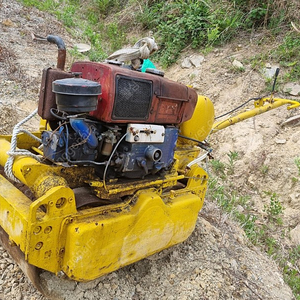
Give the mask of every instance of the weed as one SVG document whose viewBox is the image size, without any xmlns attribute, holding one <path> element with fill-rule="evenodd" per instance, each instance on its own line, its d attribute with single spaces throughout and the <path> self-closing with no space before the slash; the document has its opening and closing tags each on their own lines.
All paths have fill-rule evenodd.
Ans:
<svg viewBox="0 0 300 300">
<path fill-rule="evenodd" d="M 110 46 L 113 51 L 117 50 L 121 48 L 122 48 L 122 43 L 123 43 L 125 39 L 125 35 L 123 30 L 120 28 L 119 27 L 116 22 L 115 22 L 108 24 L 106 28 L 107 36 L 110 42 Z"/>
<path fill-rule="evenodd" d="M 121 48 L 126 41 L 124 30 L 124 25 L 122 28 L 117 21 L 111 20 L 107 21 L 105 18 L 109 13 L 114 12 L 118 17 L 118 11 L 124 7 L 125 2 L 118 0 L 103 0 L 86 1 L 86 5 L 82 6 L 80 5 L 80 1 L 74 0 L 46 0 L 42 1 L 34 0 L 18 0 L 28 6 L 34 6 L 42 10 L 48 11 L 56 15 L 59 20 L 61 20 L 71 33 L 78 36 L 78 30 L 73 29 L 80 28 L 81 35 L 80 38 L 85 39 L 92 45 L 92 49 L 88 54 L 90 60 L 95 61 L 100 61 L 106 58 L 109 53 Z"/>
<path fill-rule="evenodd" d="M 214 44 L 218 39 L 220 35 L 220 31 L 218 26 L 217 25 L 213 28 L 208 28 L 207 31 L 207 37 L 208 45 L 210 44 Z"/>
<path fill-rule="evenodd" d="M 94 2 L 98 11 L 101 13 L 99 14 L 107 15 L 111 12 L 114 12 L 119 9 L 122 5 L 122 1 L 120 0 L 94 0 Z"/>
<path fill-rule="evenodd" d="M 265 177 L 269 171 L 269 166 L 265 165 L 262 165 L 260 169 L 261 173 L 262 173 L 263 177 Z"/>
<path fill-rule="evenodd" d="M 227 154 L 228 162 L 226 165 L 228 169 L 227 174 L 230 175 L 234 174 L 234 166 L 237 160 L 239 155 L 238 156 L 238 152 L 235 151 L 231 151 Z"/>
<path fill-rule="evenodd" d="M 227 153 L 227 160 L 229 161 L 224 163 L 219 160 L 211 160 L 210 163 L 214 172 L 217 176 L 221 176 L 223 180 L 224 179 L 226 178 L 226 175 L 230 175 L 234 174 L 234 167 L 239 155 L 238 156 L 238 152 L 234 151 L 229 151 L 231 152 Z"/>
<path fill-rule="evenodd" d="M 202 49 L 202 51 L 203 55 L 207 55 L 212 52 L 215 48 L 213 46 L 209 45 L 206 46 L 206 47 Z M 212 70 L 211 72 L 215 73 L 213 72 L 216 72 Z"/>
<path fill-rule="evenodd" d="M 298 183 L 299 179 L 295 177 L 293 177 L 291 178 L 292 182 L 292 186 L 293 186 Z"/>
<path fill-rule="evenodd" d="M 245 67 L 231 66 L 230 71 L 235 74 L 241 73 L 245 72 Z"/>
<path fill-rule="evenodd" d="M 255 222 L 256 222 L 257 218 L 255 215 L 249 214 L 245 214 L 235 211 L 235 217 L 237 221 L 239 221 L 240 224 L 249 240 L 255 245 L 258 241 L 259 231 L 257 226 Z"/>
<path fill-rule="evenodd" d="M 70 27 L 74 27 L 76 24 L 74 19 L 74 15 L 75 17 L 77 11 L 77 7 L 72 5 L 68 5 L 63 11 L 62 13 L 57 13 L 59 18 L 60 19 L 61 19 L 65 26 Z"/>
<path fill-rule="evenodd" d="M 300 38 L 296 36 L 292 33 L 288 33 L 285 37 L 281 45 L 275 49 L 270 53 L 271 57 L 279 61 L 281 66 L 285 67 L 288 70 L 284 76 L 284 81 L 296 81 L 300 79 L 300 65 L 299 61 L 300 45 Z"/>
<path fill-rule="evenodd" d="M 138 20 L 142 23 L 145 28 L 151 29 L 156 28 L 159 39 L 159 43 L 161 46 L 158 56 L 163 66 L 168 66 L 176 61 L 181 51 L 189 45 L 192 49 L 201 46 L 209 46 L 225 40 L 235 33 L 235 29 L 239 26 L 240 15 L 233 10 L 227 10 L 228 7 L 212 6 L 210 2 L 191 0 L 186 1 L 169 1 L 167 6 L 162 2 L 158 1 L 148 2 L 143 6 L 143 13 L 138 15 Z"/>
<path fill-rule="evenodd" d="M 264 242 L 265 244 L 265 250 L 269 256 L 276 254 L 278 251 L 279 246 L 277 241 L 274 237 L 268 236 L 267 236 Z"/>
<path fill-rule="evenodd" d="M 210 163 L 215 174 L 221 176 L 225 177 L 225 171 L 226 165 L 220 161 L 213 159 L 215 160 L 211 160 Z"/>
<path fill-rule="evenodd" d="M 300 298 L 300 272 L 297 266 L 299 265 L 300 255 L 300 245 L 289 250 L 287 257 L 282 257 L 279 264 L 283 270 L 284 278 L 286 282 L 291 288 L 297 300 L 299 300 Z"/>
<path fill-rule="evenodd" d="M 254 70 L 259 71 L 265 67 L 265 63 L 268 59 L 268 55 L 261 53 L 256 55 L 250 59 L 251 67 Z"/>
<path fill-rule="evenodd" d="M 292 269 L 288 267 L 286 267 L 283 269 L 284 275 L 284 279 L 286 283 L 290 286 L 297 300 L 300 300 L 300 278 L 299 271 L 296 269 Z"/>
<path fill-rule="evenodd" d="M 298 175 L 300 176 L 300 159 L 298 156 L 297 159 L 296 157 L 294 161 L 297 167 L 298 171 Z"/>
<path fill-rule="evenodd" d="M 270 204 L 268 205 L 264 205 L 264 209 L 263 210 L 267 215 L 268 220 L 271 221 L 272 221 L 278 224 L 281 224 L 282 222 L 281 218 L 279 218 L 279 214 L 280 216 L 283 212 L 284 208 L 280 202 L 278 198 L 278 195 L 274 192 L 263 192 L 267 195 L 270 196 Z"/>
<path fill-rule="evenodd" d="M 82 60 L 84 59 L 84 55 L 78 51 L 77 47 L 75 47 L 71 49 L 68 49 L 68 52 L 70 56 L 71 60 L 72 63 L 78 60 Z"/>
<path fill-rule="evenodd" d="M 283 212 L 284 208 L 280 202 L 277 194 L 273 192 L 264 192 L 270 199 L 270 203 L 264 206 L 264 211 L 268 217 L 265 218 L 257 213 L 253 213 L 249 196 L 242 195 L 238 195 L 231 184 L 227 182 L 228 177 L 224 176 L 229 167 L 233 167 L 238 157 L 237 151 L 227 153 L 228 163 L 224 164 L 219 161 L 214 161 L 214 171 L 220 172 L 218 176 L 209 180 L 208 193 L 207 197 L 217 202 L 224 212 L 228 213 L 237 221 L 243 229 L 248 240 L 251 244 L 259 247 L 275 260 L 282 268 L 286 283 L 290 285 L 296 298 L 300 300 L 300 272 L 296 272 L 300 257 L 300 246 L 292 250 L 287 258 L 286 251 L 279 243 L 286 238 L 286 231 L 282 226 L 282 222 L 280 216 Z M 268 168 L 265 164 L 261 170 L 264 175 L 268 172 Z M 300 167 L 300 158 L 299 165 Z"/>
<path fill-rule="evenodd" d="M 58 1 L 48 0 L 41 1 L 39 0 L 22 0 L 24 1 L 20 1 L 26 6 L 34 6 L 41 10 L 46 11 L 51 11 L 51 12 L 55 10 L 55 9 L 59 7 L 60 3 L 56 2 Z"/>
</svg>

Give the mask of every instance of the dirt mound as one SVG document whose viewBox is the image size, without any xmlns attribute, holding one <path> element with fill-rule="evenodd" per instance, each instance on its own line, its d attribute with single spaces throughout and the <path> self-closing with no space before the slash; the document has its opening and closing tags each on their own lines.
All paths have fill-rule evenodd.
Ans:
<svg viewBox="0 0 300 300">
<path fill-rule="evenodd" d="M 299 109 L 288 110 L 286 105 L 237 124 L 211 135 L 209 139 L 212 146 L 215 159 L 225 162 L 227 158 L 226 154 L 236 150 L 239 154 L 239 160 L 236 165 L 233 185 L 235 186 L 237 191 L 251 195 L 257 209 L 261 212 L 267 200 L 263 195 L 265 191 L 276 193 L 285 207 L 284 214 L 285 225 L 292 228 L 300 222 L 297 200 L 299 196 L 299 185 L 295 183 L 299 180 L 298 168 L 295 162 L 299 155 L 299 134 L 297 124 L 283 125 L 284 121 L 299 114 Z M 208 96 L 214 104 L 216 116 L 232 110 L 250 98 L 268 95 L 264 72 L 254 71 L 249 63 L 244 63 L 242 70 L 233 66 L 233 61 L 238 60 L 242 62 L 247 61 L 262 50 L 260 43 L 261 35 L 254 37 L 246 36 L 227 46 L 216 50 L 205 56 L 205 61 L 197 68 L 182 69 L 180 63 L 174 66 L 167 72 L 167 76 L 186 84 L 190 84 L 196 88 L 199 94 Z M 274 97 L 293 99 L 293 97 L 283 94 L 279 91 Z M 254 107 L 253 101 L 239 111 L 246 111 Z M 191 55 L 184 54 L 183 59 Z"/>
</svg>

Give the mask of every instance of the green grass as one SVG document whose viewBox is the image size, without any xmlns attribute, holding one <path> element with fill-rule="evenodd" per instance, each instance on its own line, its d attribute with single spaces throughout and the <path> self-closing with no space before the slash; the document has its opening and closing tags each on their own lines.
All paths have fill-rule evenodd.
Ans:
<svg viewBox="0 0 300 300">
<path fill-rule="evenodd" d="M 264 68 L 266 63 L 273 63 L 279 64 L 280 68 L 283 69 L 278 79 L 278 86 L 287 82 L 294 82 L 300 80 L 300 35 L 292 31 L 288 31 L 285 36 L 283 36 L 282 42 L 279 43 L 274 40 L 274 45 L 278 44 L 278 46 L 260 53 L 251 58 L 248 62 L 250 63 L 253 70 L 260 71 Z M 266 79 L 266 84 L 268 85 L 268 89 L 271 90 L 273 83 L 273 79 Z"/>
<path fill-rule="evenodd" d="M 296 157 L 294 161 L 298 170 L 298 174 L 300 177 L 300 159 L 298 156 L 297 159 Z"/>
<path fill-rule="evenodd" d="M 300 64 L 299 60 L 300 56 L 300 39 L 299 35 L 298 35 L 293 32 L 289 32 L 284 38 L 283 42 L 275 49 L 271 53 L 271 57 L 275 60 L 279 62 L 282 67 L 286 68 L 287 71 L 284 76 L 284 82 L 291 81 L 298 81 L 300 78 Z"/>
<path fill-rule="evenodd" d="M 227 174 L 230 175 L 234 174 L 234 168 L 235 164 L 239 157 L 239 156 L 238 152 L 234 151 L 230 151 L 227 155 L 228 163 L 226 164 L 227 166 Z"/>
<path fill-rule="evenodd" d="M 264 178 L 268 173 L 269 171 L 269 166 L 267 165 L 262 165 L 260 169 L 261 172 Z"/>
<path fill-rule="evenodd" d="M 289 249 L 288 254 L 281 258 L 280 265 L 283 269 L 284 279 L 291 288 L 297 300 L 300 300 L 300 271 L 298 267 L 300 260 L 300 246 L 295 247 L 291 248 L 293 249 Z"/>
<path fill-rule="evenodd" d="M 143 5 L 143 11 L 137 16 L 137 20 L 142 24 L 144 28 L 153 30 L 155 28 L 157 37 L 160 47 L 160 49 L 157 55 L 163 66 L 168 66 L 176 62 L 182 50 L 188 47 L 195 49 L 199 47 L 207 47 L 217 44 L 222 41 L 229 40 L 235 33 L 235 31 L 241 23 L 242 14 L 237 10 L 231 10 L 226 4 L 223 6 L 219 5 L 215 5 L 214 1 L 202 1 L 190 0 L 186 1 L 170 1 L 166 7 L 163 1 L 156 1 Z"/>
<path fill-rule="evenodd" d="M 183 1 L 179 0 L 169 0 L 167 7 L 164 1 L 110 0 L 42 0 L 18 0 L 26 6 L 34 6 L 41 10 L 52 13 L 82 42 L 90 43 L 93 49 L 87 54 L 91 60 L 101 61 L 116 50 L 128 45 L 127 34 L 133 29 L 138 29 L 142 32 L 152 30 L 159 46 L 159 51 L 152 57 L 153 61 L 158 61 L 163 67 L 167 67 L 176 62 L 183 50 L 189 48 L 206 53 L 215 46 L 227 42 L 242 31 L 252 31 L 258 28 L 268 29 L 270 34 L 276 35 L 282 32 L 281 28 L 292 21 L 299 22 L 294 13 L 293 3 L 288 2 L 283 6 L 279 1 L 256 1 L 246 0 L 224 1 L 208 0 L 204 1 L 192 0 Z M 281 45 L 260 58 L 256 57 L 251 60 L 252 68 L 261 68 L 264 63 L 270 59 L 276 60 L 287 70 L 283 78 L 284 82 L 289 81 L 297 81 L 300 77 L 300 37 L 291 32 L 285 36 Z M 232 68 L 232 72 L 244 72 L 244 69 Z M 131 36 L 129 43 L 133 44 Z"/>
<path fill-rule="evenodd" d="M 278 195 L 274 192 L 263 192 L 270 197 L 270 202 L 268 205 L 264 205 L 264 207 L 263 211 L 267 214 L 267 218 L 269 222 L 274 222 L 280 224 L 282 224 L 282 219 L 281 221 L 280 215 L 282 215 L 284 208 L 279 199 Z"/>
</svg>

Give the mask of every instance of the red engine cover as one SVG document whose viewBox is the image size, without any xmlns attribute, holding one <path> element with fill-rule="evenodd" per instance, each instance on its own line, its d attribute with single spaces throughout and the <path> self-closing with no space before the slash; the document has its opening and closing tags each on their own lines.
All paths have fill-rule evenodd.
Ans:
<svg viewBox="0 0 300 300">
<path fill-rule="evenodd" d="M 75 62 L 71 68 L 71 72 L 82 72 L 82 78 L 98 82 L 102 85 L 102 93 L 98 99 L 98 105 L 96 110 L 90 113 L 90 115 L 104 122 L 113 123 L 127 123 L 133 121 L 137 123 L 178 124 L 191 119 L 197 100 L 197 93 L 192 89 L 186 86 L 167 79 L 157 75 L 130 70 L 119 66 L 107 63 L 85 62 Z"/>
</svg>

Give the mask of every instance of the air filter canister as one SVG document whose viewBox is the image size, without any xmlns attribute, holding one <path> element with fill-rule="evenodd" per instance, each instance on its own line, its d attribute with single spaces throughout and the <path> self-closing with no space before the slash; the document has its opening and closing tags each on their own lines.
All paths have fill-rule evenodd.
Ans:
<svg viewBox="0 0 300 300">
<path fill-rule="evenodd" d="M 96 110 L 98 102 L 98 97 L 101 93 L 101 85 L 97 82 L 91 81 L 86 79 L 78 78 L 64 78 L 66 79 L 55 80 L 52 84 L 52 90 L 55 94 L 57 107 L 59 111 L 71 113 L 87 113 Z"/>
</svg>

